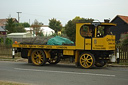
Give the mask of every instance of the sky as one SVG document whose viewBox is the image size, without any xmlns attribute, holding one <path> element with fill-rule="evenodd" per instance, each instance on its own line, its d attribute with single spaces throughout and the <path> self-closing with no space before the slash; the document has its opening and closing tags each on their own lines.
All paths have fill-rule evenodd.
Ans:
<svg viewBox="0 0 128 85">
<path fill-rule="evenodd" d="M 17 12 L 23 12 L 21 13 L 20 14 L 20 22 L 27 22 L 31 24 L 33 23 L 35 19 L 40 22 L 45 23 L 43 24 L 48 25 L 49 21 L 49 19 L 55 18 L 58 20 L 60 20 L 63 26 L 70 20 L 71 20 L 77 16 L 79 16 L 85 18 L 92 18 L 97 20 L 102 21 L 105 19 L 111 19 L 111 20 L 117 15 L 121 15 L 128 16 L 128 0 L 0 0 L 0 19 L 4 19 L 10 17 L 18 19 L 18 15 Z"/>
</svg>

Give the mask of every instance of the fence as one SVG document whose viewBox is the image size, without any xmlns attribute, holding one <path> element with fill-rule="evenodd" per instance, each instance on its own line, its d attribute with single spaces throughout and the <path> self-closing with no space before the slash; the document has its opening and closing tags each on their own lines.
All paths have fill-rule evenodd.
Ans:
<svg viewBox="0 0 128 85">
<path fill-rule="evenodd" d="M 115 53 L 116 53 L 116 56 L 118 52 L 119 54 L 119 63 L 124 63 L 128 62 L 128 46 L 116 46 L 116 50 L 117 49 Z"/>
<path fill-rule="evenodd" d="M 12 52 L 11 49 L 12 49 L 11 46 L 1 45 L 0 46 L 0 56 L 10 56 Z"/>
</svg>

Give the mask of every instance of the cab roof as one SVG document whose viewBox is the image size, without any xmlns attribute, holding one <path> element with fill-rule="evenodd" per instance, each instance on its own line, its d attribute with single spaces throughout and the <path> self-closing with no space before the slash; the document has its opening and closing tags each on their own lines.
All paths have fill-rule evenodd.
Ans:
<svg viewBox="0 0 128 85">
<path fill-rule="evenodd" d="M 116 26 L 116 24 L 112 23 L 106 23 L 102 22 L 104 23 L 100 22 L 94 22 L 90 23 L 76 23 L 78 24 L 91 25 L 97 26 L 100 25 L 100 26 L 102 25 L 105 26 L 103 25 L 108 26 Z"/>
</svg>

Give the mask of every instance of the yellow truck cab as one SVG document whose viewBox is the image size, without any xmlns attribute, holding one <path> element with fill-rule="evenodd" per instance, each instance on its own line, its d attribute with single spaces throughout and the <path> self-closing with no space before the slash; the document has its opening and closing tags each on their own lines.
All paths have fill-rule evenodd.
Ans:
<svg viewBox="0 0 128 85">
<path fill-rule="evenodd" d="M 79 66 L 79 65 L 84 68 L 92 68 L 94 65 L 98 67 L 102 67 L 106 64 L 109 59 L 109 55 L 113 53 L 115 49 L 115 35 L 112 35 L 112 33 L 110 33 L 109 28 L 112 26 L 116 26 L 116 24 L 112 23 L 105 23 L 94 22 L 90 23 L 77 23 L 76 26 L 76 33 L 75 44 L 73 45 L 38 45 L 34 44 L 30 45 L 31 44 L 25 44 L 15 43 L 12 45 L 13 49 L 13 51 L 21 52 L 21 57 L 23 58 L 27 58 L 29 62 L 31 62 L 35 65 L 45 65 L 46 62 L 48 62 L 51 64 L 56 64 L 63 58 L 72 57 L 70 58 L 74 59 L 76 65 Z"/>
</svg>

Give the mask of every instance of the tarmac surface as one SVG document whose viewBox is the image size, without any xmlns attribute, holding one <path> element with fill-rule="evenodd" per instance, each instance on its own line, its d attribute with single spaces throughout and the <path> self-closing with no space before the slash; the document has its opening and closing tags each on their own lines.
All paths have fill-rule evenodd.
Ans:
<svg viewBox="0 0 128 85">
<path fill-rule="evenodd" d="M 105 67 L 99 68 L 95 67 L 92 69 L 83 69 L 75 67 L 75 65 L 71 64 L 70 65 L 64 64 L 51 65 L 47 64 L 44 66 L 35 66 L 26 62 L 14 62 L 4 61 L 0 61 L 0 80 L 9 81 L 17 82 L 22 83 L 26 83 L 32 85 L 128 85 L 128 67 L 116 67 L 118 66 L 112 67 Z"/>
</svg>

